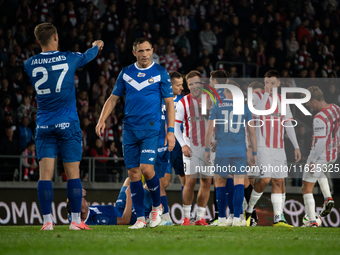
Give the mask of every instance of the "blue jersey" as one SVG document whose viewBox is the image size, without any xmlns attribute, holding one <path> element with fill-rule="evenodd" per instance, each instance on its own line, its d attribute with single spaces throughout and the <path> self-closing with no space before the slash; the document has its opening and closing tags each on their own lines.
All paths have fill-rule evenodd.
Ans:
<svg viewBox="0 0 340 255">
<path fill-rule="evenodd" d="M 218 94 L 221 100 L 223 100 L 225 97 L 224 92 L 224 88 L 218 88 L 220 89 L 216 89 L 216 91 Z M 218 98 L 216 98 L 216 102 L 218 100 L 219 102 Z"/>
<path fill-rule="evenodd" d="M 160 128 L 161 126 L 159 140 L 159 145 L 162 146 L 164 145 L 165 138 L 167 131 L 166 129 L 167 123 L 166 106 L 164 100 L 162 100 L 162 104 L 161 111 L 162 109 L 161 121 Z M 177 104 L 183 97 L 182 95 L 178 95 L 173 98 L 175 109 Z M 181 129 L 183 130 L 183 123 Z"/>
<path fill-rule="evenodd" d="M 172 87 L 169 75 L 165 68 L 153 62 L 148 68 L 139 68 L 136 63 L 126 67 L 120 72 L 115 85 L 111 94 L 118 96 L 123 96 L 124 92 L 126 93 L 123 126 L 124 129 L 129 130 L 149 130 L 151 129 L 160 130 L 160 122 L 162 113 L 161 104 L 161 99 L 164 98 L 173 97 Z"/>
<path fill-rule="evenodd" d="M 239 157 L 246 156 L 246 126 L 248 123 L 248 121 L 253 119 L 252 115 L 247 105 L 245 105 L 244 110 L 244 115 L 233 115 L 233 100 L 224 98 L 222 101 L 222 106 L 219 102 L 216 107 L 214 103 L 210 111 L 209 120 L 216 120 L 215 130 L 217 143 L 216 157 Z"/>
<path fill-rule="evenodd" d="M 36 124 L 40 126 L 52 125 L 66 122 L 70 122 L 78 120 L 78 116 L 76 106 L 76 101 L 74 77 L 76 69 L 83 66 L 93 59 L 94 59 L 98 52 L 98 47 L 96 45 L 85 53 L 60 52 L 58 51 L 43 52 L 26 60 L 24 64 L 25 71 L 36 92 L 37 96 L 38 110 Z"/>
</svg>

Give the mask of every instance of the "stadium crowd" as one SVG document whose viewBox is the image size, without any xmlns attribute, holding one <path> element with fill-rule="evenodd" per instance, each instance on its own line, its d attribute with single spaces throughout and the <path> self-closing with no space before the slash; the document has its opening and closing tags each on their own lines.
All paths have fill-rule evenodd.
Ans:
<svg viewBox="0 0 340 255">
<path fill-rule="evenodd" d="M 340 75 L 340 48 L 335 46 L 340 44 L 340 4 L 334 0 L 317 1 L 313 0 L 302 1 L 296 0 L 277 1 L 241 0 L 237 1 L 229 0 L 144 0 L 120 1 L 80 0 L 68 1 L 46 0 L 20 0 L 15 1 L 0 1 L 0 105 L 0 155 L 12 155 L 35 156 L 31 141 L 34 141 L 35 122 L 37 111 L 37 105 L 34 90 L 23 70 L 25 60 L 41 52 L 35 41 L 33 30 L 36 25 L 42 22 L 51 22 L 57 27 L 60 40 L 60 51 L 84 52 L 91 47 L 94 40 L 102 39 L 106 44 L 96 59 L 84 67 L 77 70 L 74 78 L 77 92 L 77 107 L 83 133 L 83 156 L 103 157 L 96 161 L 96 168 L 101 169 L 99 181 L 107 181 L 106 174 L 119 172 L 119 181 L 122 181 L 123 161 L 106 161 L 108 157 L 122 157 L 122 126 L 124 103 L 124 97 L 119 100 L 115 109 L 107 120 L 104 135 L 100 138 L 95 135 L 95 127 L 104 103 L 111 93 L 118 75 L 123 67 L 135 62 L 131 51 L 134 40 L 139 37 L 146 37 L 152 41 L 154 50 L 153 61 L 165 67 L 169 71 L 178 71 L 185 75 L 191 70 L 199 70 L 206 79 L 212 70 L 221 69 L 227 70 L 233 78 L 249 77 L 253 78 L 262 77 L 268 70 L 275 69 L 285 78 L 335 78 Z M 296 116 L 303 120 L 296 130 L 304 163 L 309 152 L 311 133 L 309 125 L 313 119 Z M 332 82 L 320 83 L 327 102 L 340 104 L 340 86 L 328 79 Z M 14 166 L 18 165 L 18 159 L 1 158 L 0 181 L 13 180 Z M 33 157 L 23 161 L 25 180 L 38 167 Z M 286 143 L 288 161 L 293 162 L 290 152 L 289 143 Z M 245 74 L 240 64 L 245 63 Z M 88 178 L 84 170 L 83 181 Z M 284 86 L 294 86 L 292 81 Z M 246 85 L 241 88 L 246 93 Z"/>
</svg>

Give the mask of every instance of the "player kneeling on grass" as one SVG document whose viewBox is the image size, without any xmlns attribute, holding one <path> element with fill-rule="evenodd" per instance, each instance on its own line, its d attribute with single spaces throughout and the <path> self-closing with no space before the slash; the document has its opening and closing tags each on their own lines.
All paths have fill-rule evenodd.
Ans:
<svg viewBox="0 0 340 255">
<path fill-rule="evenodd" d="M 334 205 L 334 201 L 331 196 L 328 180 L 324 172 L 326 172 L 336 160 L 339 152 L 339 129 L 340 107 L 334 104 L 327 104 L 324 100 L 322 91 L 317 86 L 313 86 L 307 89 L 311 92 L 311 99 L 306 105 L 314 111 L 318 111 L 313 120 L 313 136 L 311 152 L 307 160 L 307 165 L 303 174 L 303 182 L 302 189 L 304 202 L 307 214 L 310 222 L 304 225 L 307 227 L 318 227 L 317 218 L 315 214 L 315 201 L 312 192 L 316 182 L 318 181 L 325 200 L 320 216 L 324 217 L 328 215 Z"/>
<path fill-rule="evenodd" d="M 133 225 L 137 220 L 137 215 L 134 209 L 132 204 L 131 193 L 129 186 L 131 181 L 127 178 L 124 183 L 120 191 L 117 199 L 115 205 L 96 205 L 90 206 L 88 201 L 85 198 L 86 192 L 83 188 L 83 194 L 81 210 L 81 220 L 83 221 L 88 225 Z M 148 190 L 144 188 L 144 208 L 146 217 L 150 214 L 152 206 L 152 199 L 150 194 Z M 69 204 L 67 204 L 69 221 L 71 216 L 70 214 Z"/>
<path fill-rule="evenodd" d="M 210 113 L 208 125 L 205 136 L 205 160 L 210 163 L 210 147 L 212 136 L 214 126 L 215 126 L 216 138 L 217 143 L 214 170 L 215 174 L 214 179 L 216 190 L 216 196 L 219 212 L 219 216 L 218 221 L 212 224 L 218 226 L 227 226 L 226 215 L 226 206 L 227 200 L 226 191 L 226 184 L 228 175 L 233 175 L 234 183 L 232 199 L 230 199 L 229 207 L 233 207 L 234 215 L 232 226 L 245 226 L 246 222 L 243 223 L 240 219 L 240 215 L 243 214 L 244 186 L 244 178 L 246 177 L 247 155 L 247 147 L 245 138 L 246 134 L 246 127 L 241 123 L 251 123 L 248 127 L 253 154 L 252 164 L 256 165 L 257 158 L 256 155 L 257 141 L 252 115 L 247 105 L 245 105 L 245 115 L 233 115 L 233 97 L 229 89 L 225 89 L 224 93 L 225 97 L 222 102 L 212 106 Z M 227 79 L 220 70 L 221 75 L 215 74 L 211 79 L 211 83 L 218 83 L 216 78 L 223 79 Z M 223 84 L 227 82 L 226 81 L 219 82 Z"/>
</svg>

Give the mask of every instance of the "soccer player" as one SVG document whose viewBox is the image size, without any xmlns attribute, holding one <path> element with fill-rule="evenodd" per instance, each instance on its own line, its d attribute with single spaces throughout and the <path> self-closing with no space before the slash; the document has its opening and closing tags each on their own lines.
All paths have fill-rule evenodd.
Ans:
<svg viewBox="0 0 340 255">
<path fill-rule="evenodd" d="M 265 85 L 264 90 L 253 94 L 253 104 L 256 110 L 267 110 L 275 107 L 275 112 L 269 115 L 262 115 L 257 118 L 257 125 L 256 129 L 258 145 L 257 151 L 258 165 L 260 168 L 260 179 L 255 185 L 251 195 L 246 213 L 247 225 L 250 225 L 250 221 L 253 208 L 262 195 L 264 190 L 272 180 L 272 189 L 271 200 L 273 205 L 274 217 L 273 227 L 293 227 L 286 222 L 283 213 L 283 208 L 285 201 L 285 187 L 284 180 L 288 175 L 288 171 L 274 171 L 274 167 L 281 169 L 286 166 L 286 157 L 284 147 L 284 130 L 286 130 L 287 134 L 295 149 L 294 154 L 297 163 L 301 158 L 301 154 L 292 122 L 293 117 L 288 104 L 285 117 L 281 113 L 281 98 L 279 94 L 272 95 L 273 88 L 280 87 L 279 74 L 276 70 L 270 70 L 265 75 L 264 81 Z M 277 95 L 277 105 L 273 106 L 273 97 Z M 284 126 L 280 123 L 284 122 Z"/>
<path fill-rule="evenodd" d="M 245 178 L 245 189 L 244 191 L 246 201 L 248 205 L 250 199 L 254 184 L 255 184 L 255 178 L 258 174 L 255 170 L 259 168 L 253 168 L 251 169 L 252 170 L 247 172 L 247 177 L 249 178 Z M 250 85 L 248 86 L 252 88 L 252 93 L 260 92 L 264 89 L 264 85 L 261 83 L 256 81 L 249 84 Z M 250 221 L 250 226 L 257 226 L 258 221 L 258 217 L 256 213 L 256 209 L 254 205 Z M 252 155 L 252 149 L 250 145 L 249 144 L 247 152 L 248 164 L 248 165 L 252 165 L 249 159 L 251 159 Z"/>
<path fill-rule="evenodd" d="M 191 93 L 183 97 L 176 106 L 176 112 L 175 135 L 182 149 L 185 175 L 185 185 L 183 191 L 183 204 L 184 218 L 181 225 L 190 225 L 190 216 L 192 204 L 194 196 L 194 189 L 198 174 L 196 170 L 198 168 L 206 170 L 200 172 L 200 188 L 197 197 L 197 204 L 198 206 L 195 225 L 208 225 L 204 218 L 206 207 L 210 194 L 211 179 L 212 175 L 209 171 L 206 163 L 204 159 L 204 140 L 207 121 L 205 116 L 201 116 L 201 103 L 202 89 L 203 85 L 201 81 L 201 74 L 197 71 L 190 71 L 185 77 Z M 182 133 L 181 126 L 183 122 L 183 131 Z"/>
<path fill-rule="evenodd" d="M 95 205 L 89 206 L 89 202 L 85 198 L 87 192 L 83 189 L 83 194 L 81 212 L 81 219 L 88 225 L 132 225 L 137 221 L 137 216 L 133 207 L 132 204 L 131 194 L 129 186 L 130 182 L 127 177 L 120 191 L 117 199 L 114 205 Z M 144 201 L 145 215 L 147 216 L 151 212 L 152 204 L 152 200 L 150 194 L 148 190 L 144 188 Z M 69 210 L 69 203 L 67 207 Z M 68 216 L 70 217 L 70 213 Z"/>
<path fill-rule="evenodd" d="M 162 182 L 165 189 L 169 184 L 171 177 L 172 172 L 172 168 L 174 168 L 176 174 L 178 175 L 182 185 L 182 192 L 185 182 L 185 178 L 183 164 L 183 162 L 182 149 L 176 138 L 176 141 L 175 146 L 172 152 L 170 152 L 170 162 L 163 179 L 162 177 Z M 173 93 L 173 95 L 174 105 L 176 109 L 177 104 L 183 97 L 181 94 L 183 90 L 183 78 L 181 74 L 178 72 L 174 71 L 169 73 L 169 74 L 171 81 Z"/>
<path fill-rule="evenodd" d="M 313 134 L 312 147 L 307 162 L 307 166 L 303 174 L 303 182 L 302 189 L 304 202 L 307 214 L 310 220 L 306 227 L 318 227 L 318 223 L 316 222 L 315 207 L 315 201 L 312 192 L 316 182 L 318 181 L 325 200 L 320 216 L 324 217 L 328 215 L 334 205 L 334 201 L 332 198 L 327 177 L 324 172 L 328 170 L 336 160 L 339 152 L 339 139 L 340 111 L 340 107 L 334 104 L 329 104 L 324 101 L 323 93 L 318 86 L 313 86 L 308 88 L 311 94 L 311 99 L 306 105 L 314 111 L 318 111 L 313 120 Z"/>
<path fill-rule="evenodd" d="M 175 144 L 174 129 L 175 111 L 174 109 L 172 88 L 169 75 L 165 69 L 151 60 L 153 50 L 151 41 L 146 38 L 137 38 L 133 44 L 133 53 L 137 60 L 135 63 L 124 68 L 119 75 L 112 93 L 105 103 L 96 127 L 97 136 L 101 136 L 105 127 L 105 121 L 115 107 L 119 97 L 126 94 L 124 111 L 125 117 L 123 123 L 123 148 L 125 163 L 131 183 L 130 186 L 133 204 L 137 214 L 138 219 L 131 229 L 137 229 L 146 227 L 145 216 L 143 204 L 143 184 L 141 180 L 141 172 L 144 176 L 153 201 L 152 219 L 150 223 L 150 227 L 155 227 L 160 224 L 161 220 L 162 210 L 160 198 L 159 178 L 155 173 L 154 166 L 158 144 L 160 130 L 161 110 L 162 97 L 166 106 L 168 125 L 164 146 L 168 143 L 168 150 L 172 151 Z"/>
<path fill-rule="evenodd" d="M 257 143 L 255 130 L 252 115 L 246 104 L 245 107 L 245 115 L 233 115 L 233 96 L 229 89 L 225 89 L 222 104 L 213 105 L 210 111 L 208 126 L 205 136 L 205 160 L 210 163 L 210 145 L 213 134 L 213 130 L 215 125 L 216 139 L 217 143 L 216 152 L 216 156 L 214 166 L 215 171 L 214 182 L 216 189 L 216 200 L 218 204 L 219 214 L 218 220 L 211 225 L 218 226 L 225 226 L 229 225 L 226 219 L 227 192 L 226 187 L 227 179 L 228 175 L 233 175 L 233 184 L 234 182 L 233 192 L 228 194 L 228 196 L 233 196 L 230 200 L 228 197 L 229 206 L 233 208 L 234 215 L 232 225 L 235 226 L 244 226 L 241 221 L 239 216 L 243 214 L 244 186 L 244 181 L 246 177 L 247 156 L 246 133 L 246 124 L 249 130 L 251 146 L 253 150 L 251 159 L 252 165 L 256 165 L 256 153 Z M 224 72 L 220 70 L 211 73 L 210 84 L 213 85 L 218 83 L 223 84 L 228 83 L 228 75 Z M 233 85 L 240 87 L 237 83 L 233 82 Z"/>
<path fill-rule="evenodd" d="M 34 32 L 36 39 L 43 52 L 28 59 L 24 64 L 25 70 L 37 94 L 38 110 L 36 122 L 36 130 L 35 139 L 37 152 L 37 156 L 39 163 L 40 175 L 37 189 L 40 206 L 44 220 L 44 224 L 41 230 L 53 230 L 53 224 L 51 214 L 51 206 L 53 198 L 53 189 L 51 180 L 54 172 L 55 158 L 59 154 L 62 160 L 66 174 L 68 178 L 67 185 L 67 196 L 69 200 L 72 214 L 72 220 L 69 229 L 74 230 L 88 229 L 87 225 L 81 221 L 80 213 L 81 209 L 82 191 L 82 186 L 79 176 L 79 165 L 82 153 L 82 133 L 80 127 L 76 106 L 76 100 L 74 78 L 75 71 L 95 58 L 99 50 L 103 48 L 104 43 L 100 40 L 96 41 L 91 45 L 94 46 L 85 53 L 58 52 L 58 38 L 57 29 L 50 23 L 43 23 L 36 26 Z"/>
</svg>

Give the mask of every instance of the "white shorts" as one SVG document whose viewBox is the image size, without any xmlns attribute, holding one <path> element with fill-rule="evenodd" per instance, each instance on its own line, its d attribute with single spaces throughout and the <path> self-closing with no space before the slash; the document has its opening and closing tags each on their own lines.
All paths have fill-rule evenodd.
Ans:
<svg viewBox="0 0 340 255">
<path fill-rule="evenodd" d="M 195 148 L 191 147 L 192 153 L 191 152 L 191 157 L 187 157 L 183 155 L 183 159 L 184 171 L 185 175 L 192 175 L 200 173 L 201 174 L 208 177 L 212 177 L 214 173 L 211 173 L 210 169 L 212 165 L 208 164 L 205 160 L 204 158 L 204 154 L 205 152 L 204 147 L 200 148 Z"/>
<path fill-rule="evenodd" d="M 316 183 L 316 182 L 320 177 L 323 172 L 327 177 L 327 172 L 330 167 L 330 164 L 332 164 L 336 161 L 328 162 L 325 160 L 318 160 L 315 162 L 315 166 L 314 171 L 312 174 L 309 170 L 310 161 L 308 159 L 303 169 L 303 181 L 309 182 L 312 183 Z"/>
<path fill-rule="evenodd" d="M 279 179 L 288 177 L 288 173 L 287 162 L 285 151 L 284 149 L 263 147 L 262 146 L 258 147 L 257 156 L 257 164 L 259 167 L 259 173 L 258 177 L 263 178 L 272 178 Z"/>
</svg>

